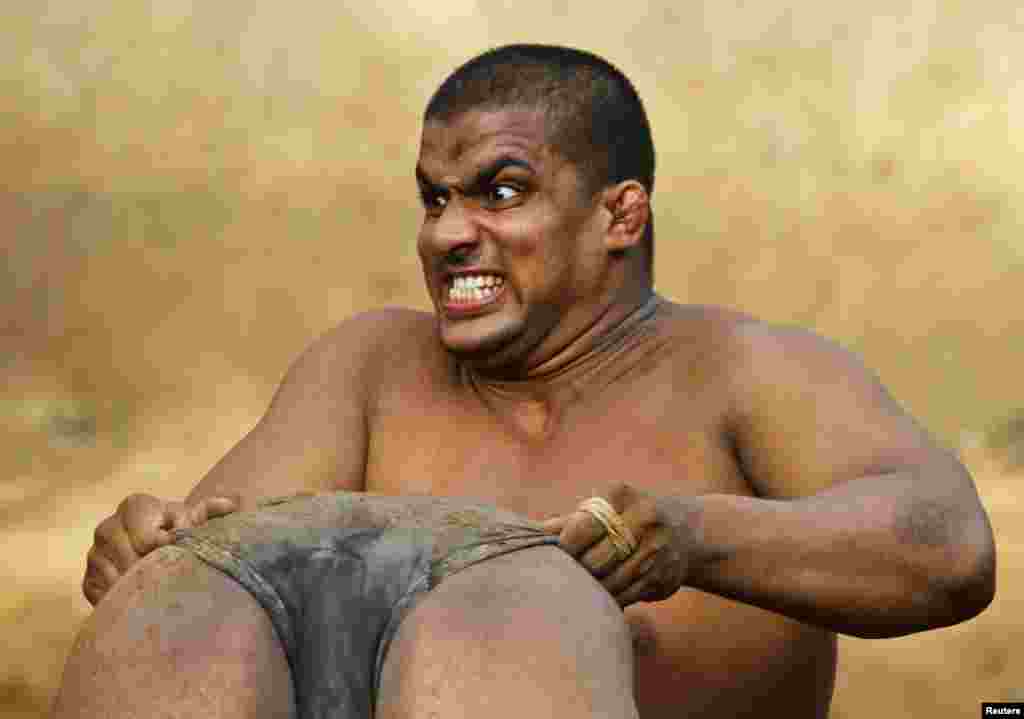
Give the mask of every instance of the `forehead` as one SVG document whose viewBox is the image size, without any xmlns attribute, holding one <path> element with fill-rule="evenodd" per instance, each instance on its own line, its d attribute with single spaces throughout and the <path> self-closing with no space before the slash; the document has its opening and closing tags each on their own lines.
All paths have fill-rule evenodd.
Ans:
<svg viewBox="0 0 1024 719">
<path fill-rule="evenodd" d="M 446 121 L 431 121 L 425 124 L 421 140 L 419 161 L 422 168 L 428 172 L 449 170 L 463 164 L 476 164 L 498 154 L 520 155 L 533 165 L 552 164 L 556 155 L 547 144 L 546 121 L 542 110 L 504 109 L 499 110 L 475 110 L 461 113 Z"/>
</svg>

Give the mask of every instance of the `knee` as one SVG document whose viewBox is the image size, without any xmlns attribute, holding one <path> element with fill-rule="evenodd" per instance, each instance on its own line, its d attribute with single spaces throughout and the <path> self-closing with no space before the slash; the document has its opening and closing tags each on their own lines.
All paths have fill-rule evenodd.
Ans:
<svg viewBox="0 0 1024 719">
<path fill-rule="evenodd" d="M 432 625 L 449 634 L 466 633 L 477 639 L 488 637 L 507 641 L 528 640 L 542 641 L 555 630 L 562 635 L 575 634 L 600 637 L 605 649 L 621 641 L 631 647 L 630 633 L 621 609 L 608 592 L 571 556 L 554 547 L 539 547 L 505 555 L 471 567 L 447 579 L 429 595 L 417 622 L 418 626 Z"/>
<path fill-rule="evenodd" d="M 69 657 L 53 714 L 57 717 L 113 716 L 143 716 L 145 707 L 164 706 L 168 716 L 188 716 L 191 710 L 210 716 L 227 716 L 209 712 L 208 697 L 223 694 L 240 703 L 270 705 L 273 701 L 289 707 L 292 699 L 290 677 L 284 656 L 269 621 L 257 603 L 234 582 L 177 547 L 163 547 L 147 556 L 131 569 L 99 603 L 80 631 Z M 185 691 L 190 686 L 205 692 Z"/>
<path fill-rule="evenodd" d="M 495 706 L 507 706 L 518 717 L 528 708 L 544 715 L 553 697 L 560 697 L 560 715 L 568 717 L 634 716 L 631 639 L 621 609 L 597 582 L 569 556 L 556 549 L 541 547 L 505 555 L 467 569 L 445 580 L 424 598 L 403 623 L 386 660 L 381 682 L 384 716 L 414 717 L 430 715 L 423 703 L 425 696 L 446 708 L 439 715 L 450 715 L 456 706 L 464 711 L 470 698 L 484 702 L 493 716 Z M 586 707 L 609 707 L 608 713 L 590 712 Z"/>
<path fill-rule="evenodd" d="M 142 652 L 146 650 L 174 652 L 186 648 L 193 654 L 205 644 L 224 640 L 225 636 L 218 636 L 232 629 L 234 623 L 221 621 L 252 600 L 227 577 L 218 573 L 181 548 L 170 545 L 156 550 L 133 566 L 99 603 L 83 628 L 82 637 L 94 637 L 88 647 L 98 655 Z"/>
</svg>

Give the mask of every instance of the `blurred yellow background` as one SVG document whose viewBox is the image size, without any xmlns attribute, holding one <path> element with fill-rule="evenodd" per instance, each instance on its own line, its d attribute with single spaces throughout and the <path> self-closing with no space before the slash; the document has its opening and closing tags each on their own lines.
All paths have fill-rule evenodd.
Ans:
<svg viewBox="0 0 1024 719">
<path fill-rule="evenodd" d="M 180 498 L 258 418 L 288 363 L 315 335 L 353 312 L 390 303 L 427 307 L 414 246 L 420 215 L 413 176 L 422 107 L 437 84 L 460 62 L 488 47 L 509 42 L 556 42 L 603 54 L 631 77 L 648 107 L 658 152 L 656 273 L 659 292 L 677 301 L 732 305 L 775 321 L 811 327 L 857 351 L 913 413 L 966 458 L 991 513 L 999 541 L 1000 583 L 994 606 L 967 625 L 898 640 L 843 640 L 834 717 L 974 717 L 982 700 L 1024 700 L 1024 554 L 1024 509 L 1018 508 L 1024 461 L 1024 315 L 1020 310 L 1024 268 L 1024 81 L 1024 11 L 1011 1 L 865 0 L 853 3 L 706 0 L 690 3 L 638 0 L 606 7 L 575 0 L 521 0 L 506 7 L 471 0 L 253 3 L 180 0 L 49 0 L 0 6 L 0 209 L 3 261 L 0 279 L 0 622 L 0 716 L 39 717 L 48 705 L 76 627 L 89 609 L 78 588 L 93 527 L 133 490 Z"/>
</svg>

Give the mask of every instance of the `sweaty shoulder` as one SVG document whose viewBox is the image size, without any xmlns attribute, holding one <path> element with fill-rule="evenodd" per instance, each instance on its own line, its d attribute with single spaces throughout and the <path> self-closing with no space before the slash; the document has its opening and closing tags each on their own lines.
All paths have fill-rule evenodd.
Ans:
<svg viewBox="0 0 1024 719">
<path fill-rule="evenodd" d="M 670 349 L 671 363 L 675 372 L 683 372 L 688 384 L 724 393 L 731 377 L 737 366 L 738 357 L 742 354 L 740 338 L 748 326 L 764 325 L 750 315 L 723 307 L 707 305 L 683 305 L 666 302 L 660 315 L 658 334 Z"/>
<path fill-rule="evenodd" d="M 343 321 L 325 333 L 306 351 L 344 370 L 346 383 L 356 382 L 372 394 L 375 388 L 386 379 L 390 370 L 398 366 L 405 366 L 428 353 L 437 345 L 434 315 L 402 307 L 387 307 L 359 313 Z"/>
<path fill-rule="evenodd" d="M 690 346 L 694 350 L 688 353 L 715 370 L 716 377 L 730 387 L 729 391 L 742 394 L 753 389 L 753 385 L 774 382 L 776 373 L 802 372 L 814 365 L 826 373 L 841 367 L 852 373 L 865 372 L 856 356 L 836 343 L 803 328 L 770 323 L 748 314 L 727 308 L 705 305 L 682 305 L 670 304 L 664 329 L 675 345 Z"/>
</svg>

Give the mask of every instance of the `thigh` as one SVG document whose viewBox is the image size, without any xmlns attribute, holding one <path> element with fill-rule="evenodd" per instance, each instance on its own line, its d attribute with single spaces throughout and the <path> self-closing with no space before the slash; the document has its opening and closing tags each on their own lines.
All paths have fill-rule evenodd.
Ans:
<svg viewBox="0 0 1024 719">
<path fill-rule="evenodd" d="M 264 611 L 251 596 L 234 581 L 176 546 L 160 548 L 134 566 L 98 605 L 81 630 L 69 658 L 55 708 L 55 719 L 78 717 L 159 717 L 168 719 L 200 716 L 215 719 L 294 716 L 294 702 L 288 662 Z"/>
<path fill-rule="evenodd" d="M 415 719 L 438 716 L 453 719 L 485 716 L 494 719 L 528 716 L 556 716 L 562 719 L 598 717 L 635 718 L 631 638 L 620 608 L 601 586 L 571 557 L 555 547 L 543 546 L 519 551 L 476 564 L 447 578 L 423 598 L 401 625 L 383 666 L 377 710 L 378 719 Z"/>
</svg>

